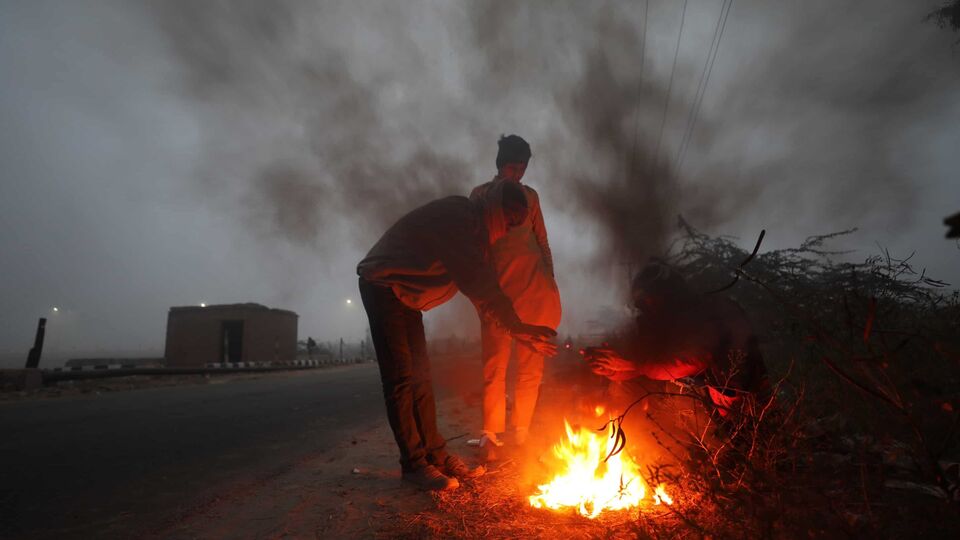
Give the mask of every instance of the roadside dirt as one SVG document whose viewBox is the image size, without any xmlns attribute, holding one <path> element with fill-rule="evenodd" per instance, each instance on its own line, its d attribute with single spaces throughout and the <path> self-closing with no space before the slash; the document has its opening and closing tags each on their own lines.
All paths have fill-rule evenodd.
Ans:
<svg viewBox="0 0 960 540">
<path fill-rule="evenodd" d="M 147 537 L 170 539 L 214 538 L 288 539 L 311 538 L 419 538 L 503 536 L 549 537 L 561 527 L 569 538 L 586 538 L 618 531 L 618 524 L 602 520 L 588 520 L 572 513 L 560 515 L 530 508 L 525 497 L 536 484 L 536 453 L 548 448 L 559 432 L 544 425 L 555 421 L 539 415 L 533 429 L 539 436 L 526 455 L 516 455 L 490 466 L 487 475 L 462 486 L 456 491 L 439 495 L 423 492 L 401 481 L 397 450 L 387 423 L 357 428 L 330 451 L 309 456 L 267 478 L 223 489 L 217 496 L 172 518 L 162 529 L 148 532 Z M 476 436 L 480 427 L 480 373 L 478 363 L 464 358 L 434 362 L 434 383 L 438 393 L 438 419 L 442 433 L 450 439 L 448 449 L 474 464 L 480 461 L 475 449 L 466 445 L 468 439 Z M 614 521 L 637 519 L 635 514 L 613 517 Z M 542 398 L 553 401 L 549 391 Z"/>
<path fill-rule="evenodd" d="M 273 477 L 228 489 L 217 497 L 178 516 L 162 530 L 154 531 L 149 537 L 176 539 L 203 538 L 364 538 L 375 537 L 397 520 L 435 507 L 436 503 L 432 496 L 401 482 L 395 445 L 388 425 L 358 430 L 330 451 L 310 456 Z M 445 415 L 445 433 L 466 432 L 462 413 Z M 454 450 L 462 450 L 464 437 L 450 443 Z M 441 408 L 451 412 L 453 399 L 440 403 Z"/>
</svg>

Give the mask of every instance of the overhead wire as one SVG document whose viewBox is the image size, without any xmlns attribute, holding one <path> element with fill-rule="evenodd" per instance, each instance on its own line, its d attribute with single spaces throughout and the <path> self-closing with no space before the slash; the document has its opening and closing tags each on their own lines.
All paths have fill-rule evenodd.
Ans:
<svg viewBox="0 0 960 540">
<path fill-rule="evenodd" d="M 651 166 L 657 165 L 659 158 L 659 151 L 662 141 L 666 118 L 669 107 L 676 66 L 678 57 L 685 19 L 686 11 L 688 0 L 684 0 L 677 40 L 665 101 L 657 142 L 651 161 Z"/>
<path fill-rule="evenodd" d="M 674 169 L 675 175 L 679 176 L 683 161 L 690 143 L 703 100 L 716 59 L 733 0 L 724 0 L 715 28 L 713 39 L 704 66 L 688 119 L 687 125 L 676 156 Z"/>
<path fill-rule="evenodd" d="M 645 59 L 645 49 L 647 33 L 647 28 L 649 0 L 645 0 L 644 4 L 643 21 L 643 33 L 641 38 L 640 59 L 640 66 L 637 87 L 637 99 L 634 123 L 634 130 L 633 145 L 628 168 L 626 181 L 628 182 L 633 178 L 637 149 L 639 142 L 640 107 L 642 94 L 643 82 L 643 75 Z"/>
<path fill-rule="evenodd" d="M 720 29 L 728 3 L 733 0 L 723 0 L 718 15 L 710 45 L 707 53 L 704 57 L 704 64 L 700 76 L 692 105 L 691 106 L 682 140 L 676 155 L 675 163 L 677 163 L 684 147 L 687 142 L 690 135 L 691 125 L 696 113 L 704 89 L 706 77 L 717 43 Z"/>
</svg>

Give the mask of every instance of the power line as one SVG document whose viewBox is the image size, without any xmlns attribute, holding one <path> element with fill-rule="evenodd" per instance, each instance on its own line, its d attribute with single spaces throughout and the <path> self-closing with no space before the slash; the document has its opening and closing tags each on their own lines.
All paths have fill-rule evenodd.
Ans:
<svg viewBox="0 0 960 540">
<path fill-rule="evenodd" d="M 679 162 L 679 157 L 690 136 L 691 125 L 703 93 L 706 76 L 710 62 L 718 43 L 718 37 L 720 29 L 728 3 L 733 0 L 723 0 L 717 19 L 711 42 L 707 53 L 704 58 L 704 63 L 693 102 L 691 106 L 684 134 L 677 152 L 677 156 L 675 163 Z"/>
<path fill-rule="evenodd" d="M 642 96 L 643 78 L 643 74 L 645 59 L 645 46 L 647 31 L 648 12 L 649 0 L 645 0 L 643 16 L 643 32 L 641 40 L 639 78 L 637 88 L 637 102 L 636 106 L 633 145 L 630 158 L 626 181 L 629 182 L 633 176 L 637 150 L 639 140 L 640 100 Z"/>
<path fill-rule="evenodd" d="M 733 0 L 725 0 L 715 28 L 714 39 L 711 43 L 711 48 L 705 63 L 697 93 L 689 116 L 686 130 L 676 157 L 675 174 L 678 176 L 690 142 L 708 84 L 717 56 L 721 39 L 724 32 L 728 16 L 732 6 Z"/>
<path fill-rule="evenodd" d="M 684 25 L 687 5 L 687 0 L 684 0 L 674 57 L 670 75 L 665 103 L 657 142 L 651 163 L 655 165 L 658 160 L 659 150 L 662 140 L 666 117 L 669 107 L 672 88 L 679 51 L 680 44 Z"/>
</svg>

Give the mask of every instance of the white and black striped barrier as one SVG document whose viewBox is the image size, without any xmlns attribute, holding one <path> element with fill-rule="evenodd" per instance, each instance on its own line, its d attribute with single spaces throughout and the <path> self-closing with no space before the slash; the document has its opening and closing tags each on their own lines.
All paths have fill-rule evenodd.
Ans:
<svg viewBox="0 0 960 540">
<path fill-rule="evenodd" d="M 201 367 L 192 368 L 184 367 L 139 367 L 127 364 L 120 364 L 66 367 L 62 368 L 42 369 L 44 383 L 60 381 L 141 375 L 159 376 L 170 375 L 191 375 L 248 372 L 288 371 L 318 368 L 327 364 L 312 360 L 298 360 L 287 362 L 248 362 L 226 363 L 211 363 Z"/>
</svg>

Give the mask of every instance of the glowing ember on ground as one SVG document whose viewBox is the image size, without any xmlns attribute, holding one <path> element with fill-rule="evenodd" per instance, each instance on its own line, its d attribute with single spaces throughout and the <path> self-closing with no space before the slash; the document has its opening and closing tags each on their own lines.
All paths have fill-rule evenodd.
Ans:
<svg viewBox="0 0 960 540">
<path fill-rule="evenodd" d="M 603 462 L 615 443 L 612 425 L 607 434 L 599 434 L 593 430 L 582 428 L 575 430 L 565 421 L 566 439 L 553 446 L 553 455 L 557 458 L 560 469 L 549 483 L 538 486 L 538 493 L 528 497 L 530 505 L 536 508 L 548 508 L 554 510 L 574 507 L 581 515 L 593 519 L 605 511 L 626 509 L 639 506 L 649 491 L 640 473 L 639 465 L 624 450 Z M 672 504 L 674 500 L 666 493 L 664 484 L 660 484 L 651 495 L 654 504 Z M 602 414 L 602 407 L 596 409 Z"/>
</svg>

